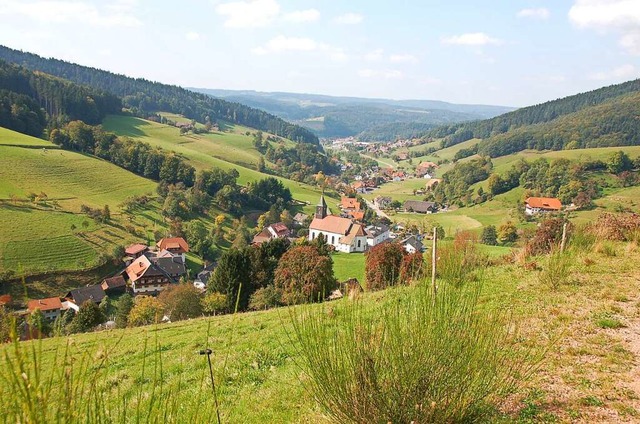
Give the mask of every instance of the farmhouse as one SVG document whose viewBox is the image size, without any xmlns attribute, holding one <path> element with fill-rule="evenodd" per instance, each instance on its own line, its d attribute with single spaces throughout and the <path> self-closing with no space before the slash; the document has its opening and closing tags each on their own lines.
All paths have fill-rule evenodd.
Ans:
<svg viewBox="0 0 640 424">
<path fill-rule="evenodd" d="M 419 201 L 411 200 L 407 200 L 404 204 L 404 208 L 406 212 L 429 213 L 433 213 L 437 211 L 437 205 L 433 202 Z"/>
<path fill-rule="evenodd" d="M 106 278 L 102 283 L 101 286 L 105 293 L 109 296 L 124 294 L 126 291 L 126 282 L 122 276 L 123 275 L 118 275 L 110 278 Z"/>
<path fill-rule="evenodd" d="M 327 205 L 322 195 L 319 203 L 316 207 L 316 212 L 309 229 L 309 241 L 313 240 L 321 234 L 328 244 L 334 247 L 336 250 L 347 253 L 356 252 L 364 252 L 367 248 L 367 239 L 366 234 L 362 225 L 353 222 L 351 219 L 327 214 Z"/>
<path fill-rule="evenodd" d="M 407 253 L 412 254 L 418 252 L 423 252 L 424 248 L 421 242 L 415 235 L 412 235 L 400 241 L 399 244 L 404 248 Z"/>
<path fill-rule="evenodd" d="M 390 205 L 392 203 L 392 199 L 391 197 L 383 196 L 378 196 L 374 198 L 373 202 L 375 206 L 381 209 L 387 209 Z"/>
<path fill-rule="evenodd" d="M 160 250 L 166 250 L 174 254 L 182 255 L 183 263 L 185 260 L 185 253 L 189 253 L 189 246 L 187 242 L 181 237 L 175 237 L 173 238 L 163 238 L 157 242 L 156 246 Z"/>
<path fill-rule="evenodd" d="M 303 226 L 309 217 L 309 216 L 301 212 L 298 212 L 293 218 L 294 223 L 299 226 Z"/>
<path fill-rule="evenodd" d="M 372 225 L 365 228 L 365 231 L 367 235 L 367 246 L 371 247 L 375 246 L 389 239 L 390 235 L 389 227 L 382 225 L 374 226 Z"/>
<path fill-rule="evenodd" d="M 65 295 L 65 300 L 74 304 L 69 306 L 76 310 L 86 302 L 91 301 L 98 304 L 103 300 L 106 295 L 104 290 L 101 285 L 93 285 L 72 290 Z"/>
<path fill-rule="evenodd" d="M 525 213 L 528 215 L 534 215 L 538 213 L 551 212 L 556 212 L 561 210 L 562 206 L 561 201 L 556 198 L 534 197 L 530 197 L 525 200 Z"/>
<path fill-rule="evenodd" d="M 39 310 L 44 314 L 45 319 L 53 321 L 60 316 L 62 305 L 60 298 L 54 297 L 53 298 L 39 299 L 30 300 L 27 305 L 28 309 L 32 314 L 35 310 Z"/>
<path fill-rule="evenodd" d="M 273 224 L 266 227 L 252 239 L 252 245 L 259 245 L 265 242 L 278 238 L 286 238 L 290 236 L 290 231 L 284 223 L 280 222 L 279 223 Z"/>
<path fill-rule="evenodd" d="M 183 256 L 174 254 L 165 250 L 156 255 L 150 252 L 138 258 L 124 270 L 131 284 L 132 291 L 135 295 L 142 294 L 155 295 L 171 284 L 177 283 L 186 273 L 186 268 Z"/>
<path fill-rule="evenodd" d="M 125 255 L 129 257 L 134 259 L 140 256 L 146 252 L 147 250 L 148 252 L 148 246 L 145 244 L 136 243 L 129 246 L 125 248 Z"/>
</svg>

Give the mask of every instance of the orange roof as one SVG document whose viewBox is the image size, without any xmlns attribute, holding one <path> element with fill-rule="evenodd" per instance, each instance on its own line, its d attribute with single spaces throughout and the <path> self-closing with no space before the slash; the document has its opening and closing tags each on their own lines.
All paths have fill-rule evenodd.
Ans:
<svg viewBox="0 0 640 424">
<path fill-rule="evenodd" d="M 538 208 L 552 210 L 560 210 L 562 207 L 561 201 L 556 198 L 534 197 L 530 197 L 525 200 L 525 202 L 528 206 L 532 208 Z"/>
<path fill-rule="evenodd" d="M 364 183 L 361 181 L 355 181 L 352 185 L 353 188 L 355 189 L 360 188 L 364 186 Z"/>
<path fill-rule="evenodd" d="M 310 229 L 320 231 L 333 233 L 338 234 L 346 235 L 352 225 L 352 221 L 348 218 L 344 218 L 332 215 L 327 215 L 324 219 L 314 218 L 310 225 Z"/>
<path fill-rule="evenodd" d="M 60 298 L 54 297 L 53 298 L 39 299 L 30 300 L 28 303 L 28 309 L 31 311 L 38 309 L 42 311 L 54 310 L 62 308 L 62 304 Z"/>
<path fill-rule="evenodd" d="M 357 198 L 343 197 L 341 199 L 340 207 L 344 209 L 351 209 L 360 210 L 360 204 Z"/>
<path fill-rule="evenodd" d="M 157 242 L 157 247 L 162 250 L 167 249 L 179 249 L 186 253 L 189 252 L 189 246 L 185 239 L 181 237 L 177 237 L 173 238 L 164 238 Z"/>
<path fill-rule="evenodd" d="M 364 218 L 365 212 L 363 211 L 349 211 L 348 214 L 350 216 L 354 219 L 360 221 L 362 221 Z"/>
<path fill-rule="evenodd" d="M 136 243 L 138 244 L 133 244 L 129 246 L 125 249 L 125 254 L 129 256 L 137 255 L 137 254 L 142 252 L 149 248 L 148 247 L 148 246 L 144 244 Z"/>
<path fill-rule="evenodd" d="M 126 272 L 130 280 L 133 282 L 137 281 L 144 273 L 148 268 L 151 264 L 149 260 L 146 256 L 141 256 L 133 261 L 126 269 Z"/>
<path fill-rule="evenodd" d="M 362 225 L 358 224 L 354 224 L 351 228 L 348 234 L 340 239 L 340 243 L 344 244 L 351 245 L 354 240 L 357 236 L 366 236 L 366 234 L 364 230 Z"/>
<path fill-rule="evenodd" d="M 12 298 L 11 295 L 7 294 L 5 295 L 0 295 L 0 306 L 6 305 L 12 302 Z"/>
</svg>

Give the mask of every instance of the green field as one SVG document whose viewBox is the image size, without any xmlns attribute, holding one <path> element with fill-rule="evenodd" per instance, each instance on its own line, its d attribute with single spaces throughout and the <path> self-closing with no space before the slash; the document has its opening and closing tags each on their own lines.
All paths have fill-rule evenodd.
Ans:
<svg viewBox="0 0 640 424">
<path fill-rule="evenodd" d="M 212 422 L 213 400 L 211 396 L 206 359 L 197 351 L 209 346 L 214 352 L 212 357 L 223 422 L 323 423 L 328 422 L 304 387 L 305 377 L 298 365 L 299 357 L 291 339 L 292 333 L 290 310 L 284 309 L 199 319 L 155 326 L 74 335 L 68 338 L 54 338 L 42 341 L 40 363 L 46 376 L 67 345 L 76 359 L 85 356 L 91 363 L 90 372 L 100 393 L 110 405 L 118 405 L 126 398 L 134 412 L 137 399 L 163 402 L 167 396 L 176 401 L 182 413 L 197 410 L 203 411 L 199 419 L 191 422 Z M 500 409 L 507 414 L 500 422 L 528 423 L 539 422 L 633 422 L 640 410 L 639 389 L 635 383 L 640 350 L 632 337 L 640 328 L 637 317 L 640 283 L 637 263 L 640 258 L 640 249 L 629 250 L 629 245 L 614 245 L 617 257 L 594 252 L 576 253 L 572 261 L 571 280 L 555 290 L 539 281 L 539 273 L 511 265 L 485 269 L 483 293 L 486 307 L 508 309 L 517 321 L 522 340 L 527 344 L 547 346 L 553 340 L 545 359 L 529 381 L 524 381 L 513 396 Z M 339 325 L 341 318 L 339 307 L 347 299 L 310 308 L 322 308 Z M 602 328 L 599 319 L 604 316 L 621 321 L 625 327 L 617 329 Z M 365 293 L 361 298 L 365 305 L 380 301 L 384 293 Z M 162 363 L 162 387 L 154 387 L 154 371 Z M 0 377 L 1 385 L 8 369 L 2 367 Z M 50 402 L 59 402 L 61 397 L 54 395 Z M 534 258 L 543 267 L 544 258 Z M 589 266 L 583 263 L 589 257 Z M 31 342 L 21 344 L 28 348 Z"/>
<path fill-rule="evenodd" d="M 364 288 L 365 284 L 365 255 L 361 253 L 334 253 L 332 256 L 334 273 L 338 281 L 341 282 L 351 278 L 357 278 L 360 283 Z"/>
<path fill-rule="evenodd" d="M 112 251 L 115 246 L 140 239 L 126 231 L 120 226 L 120 205 L 128 196 L 155 193 L 155 183 L 131 173 L 107 162 L 90 156 L 58 149 L 48 142 L 0 128 L 0 235 L 0 271 L 12 271 L 16 276 L 47 272 L 80 270 L 94 267 L 99 264 L 101 255 Z M 110 207 L 114 225 L 98 224 L 79 211 L 82 204 L 95 208 Z M 125 223 L 138 229 L 149 224 L 148 220 L 140 217 Z M 35 204 L 26 199 L 29 193 L 46 194 L 46 200 Z M 28 148 L 34 145 L 43 146 L 43 149 Z"/>
<path fill-rule="evenodd" d="M 240 175 L 238 180 L 241 185 L 268 176 L 255 170 L 260 153 L 254 149 L 252 141 L 253 137 L 245 134 L 252 129 L 239 126 L 229 126 L 229 132 L 217 132 L 197 135 L 189 134 L 181 136 L 179 130 L 175 127 L 144 120 L 139 118 L 122 116 L 108 116 L 103 123 L 105 130 L 113 132 L 119 135 L 126 136 L 181 154 L 197 169 L 205 169 L 215 166 L 224 169 L 236 168 Z M 277 177 L 287 187 L 291 190 L 294 199 L 316 205 L 320 194 L 319 190 L 308 185 L 283 178 Z M 309 206 L 304 208 L 307 213 L 312 212 L 314 206 Z"/>
</svg>

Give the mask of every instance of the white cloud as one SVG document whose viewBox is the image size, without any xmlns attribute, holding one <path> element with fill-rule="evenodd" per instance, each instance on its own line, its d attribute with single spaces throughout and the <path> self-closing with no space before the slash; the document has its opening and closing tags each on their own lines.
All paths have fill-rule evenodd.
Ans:
<svg viewBox="0 0 640 424">
<path fill-rule="evenodd" d="M 348 25 L 352 25 L 359 24 L 365 19 L 362 15 L 355 13 L 347 13 L 334 18 L 333 22 L 340 24 Z"/>
<path fill-rule="evenodd" d="M 635 66 L 630 64 L 627 64 L 608 71 L 597 72 L 589 75 L 588 78 L 592 80 L 603 81 L 632 79 L 636 77 L 640 76 L 640 72 Z"/>
<path fill-rule="evenodd" d="M 619 41 L 620 45 L 632 54 L 640 55 L 640 5 L 637 0 L 575 0 L 574 4 L 569 11 L 569 20 L 579 28 L 592 29 L 603 32 L 613 31 L 618 33 L 622 36 Z"/>
<path fill-rule="evenodd" d="M 316 9 L 310 9 L 304 10 L 291 12 L 284 15 L 283 20 L 287 22 L 298 23 L 310 22 L 317 21 L 320 17 L 320 12 Z"/>
<path fill-rule="evenodd" d="M 265 45 L 252 49 L 252 53 L 259 55 L 278 54 L 288 52 L 320 52 L 326 54 L 329 59 L 333 61 L 344 61 L 349 58 L 343 49 L 331 46 L 327 44 L 318 42 L 310 38 L 302 37 L 288 37 L 280 35 L 268 41 Z"/>
<path fill-rule="evenodd" d="M 550 11 L 546 8 L 527 8 L 519 11 L 516 16 L 519 18 L 521 18 L 544 19 L 542 20 L 548 19 L 550 15 Z"/>
<path fill-rule="evenodd" d="M 190 41 L 196 41 L 200 39 L 200 34 L 194 31 L 190 31 L 185 34 L 185 38 Z"/>
<path fill-rule="evenodd" d="M 365 78 L 373 78 L 396 79 L 403 79 L 404 75 L 401 71 L 397 70 L 389 69 L 379 70 L 367 69 L 363 69 L 358 71 L 358 76 Z"/>
<path fill-rule="evenodd" d="M 384 49 L 376 49 L 364 55 L 364 59 L 367 61 L 372 61 L 370 62 L 378 61 L 382 60 L 384 51 L 382 50 Z"/>
<path fill-rule="evenodd" d="M 255 28 L 269 26 L 280 13 L 280 6 L 276 0 L 254 0 L 252 1 L 239 1 L 219 4 L 215 7 L 218 14 L 226 17 L 226 21 L 224 22 L 224 26 L 230 28 Z"/>
<path fill-rule="evenodd" d="M 500 45 L 504 43 L 502 40 L 491 37 L 485 33 L 481 32 L 475 33 L 467 33 L 455 36 L 446 37 L 441 40 L 443 44 L 474 46 L 496 45 Z"/>
<path fill-rule="evenodd" d="M 142 22 L 133 15 L 136 2 L 123 0 L 103 4 L 102 9 L 98 9 L 95 5 L 79 1 L 60 0 L 48 1 L 39 0 L 33 1 L 23 1 L 8 0 L 0 2 L 0 15 L 21 15 L 34 20 L 45 23 L 67 23 L 74 22 L 103 27 L 132 27 L 141 26 Z"/>
<path fill-rule="evenodd" d="M 414 56 L 410 54 L 394 54 L 389 56 L 389 61 L 393 63 L 417 63 L 418 61 L 417 57 Z"/>
</svg>

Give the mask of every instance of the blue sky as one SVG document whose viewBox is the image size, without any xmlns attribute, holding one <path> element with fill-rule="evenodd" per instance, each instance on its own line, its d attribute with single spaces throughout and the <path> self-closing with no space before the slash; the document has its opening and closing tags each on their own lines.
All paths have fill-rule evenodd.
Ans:
<svg viewBox="0 0 640 424">
<path fill-rule="evenodd" d="M 640 77 L 640 0 L 506 0 L 394 1 L 356 0 L 343 1 L 283 0 L 152 1 L 148 0 L 0 0 L 0 44 L 133 76 L 186 86 L 267 91 L 284 91 L 368 97 L 435 99 L 454 102 L 524 106 Z"/>
</svg>

